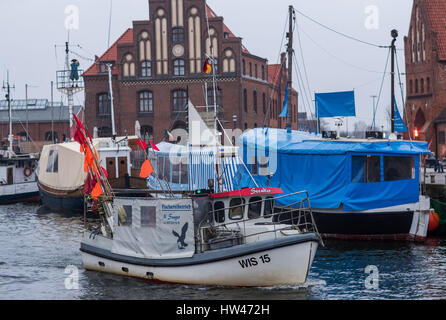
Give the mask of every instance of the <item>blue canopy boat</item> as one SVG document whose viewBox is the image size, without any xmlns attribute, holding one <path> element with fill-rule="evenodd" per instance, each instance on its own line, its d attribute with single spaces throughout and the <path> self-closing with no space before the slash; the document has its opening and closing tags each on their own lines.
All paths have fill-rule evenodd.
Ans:
<svg viewBox="0 0 446 320">
<path fill-rule="evenodd" d="M 420 194 L 420 157 L 429 153 L 427 143 L 411 141 L 387 140 L 323 139 L 319 136 L 302 132 L 268 128 L 260 128 L 249 131 L 240 137 L 240 157 L 246 163 L 257 184 L 280 188 L 287 194 L 297 190 L 308 190 L 315 220 L 321 234 L 327 238 L 356 239 L 402 239 L 417 240 L 426 238 L 429 219 L 430 205 L 428 198 Z M 234 182 L 239 187 L 254 187 L 255 185 L 246 169 L 240 168 Z M 278 204 L 285 206 L 286 202 Z"/>
</svg>

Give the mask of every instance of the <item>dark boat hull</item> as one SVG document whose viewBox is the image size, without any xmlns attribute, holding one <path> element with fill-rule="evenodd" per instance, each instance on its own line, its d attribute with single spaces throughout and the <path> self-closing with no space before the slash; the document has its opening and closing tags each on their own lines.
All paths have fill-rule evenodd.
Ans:
<svg viewBox="0 0 446 320">
<path fill-rule="evenodd" d="M 55 193 L 50 191 L 46 188 L 40 184 L 38 184 L 41 201 L 43 205 L 52 211 L 56 212 L 81 213 L 84 211 L 84 197 L 80 190 L 62 193 Z"/>
<path fill-rule="evenodd" d="M 0 205 L 14 204 L 17 203 L 37 203 L 40 201 L 39 192 L 29 192 L 31 193 L 17 194 L 0 196 Z"/>
<path fill-rule="evenodd" d="M 411 233 L 414 217 L 414 211 L 390 212 L 366 212 L 344 213 L 330 212 L 312 211 L 318 230 L 323 238 L 340 239 L 365 240 L 424 240 L 424 237 L 418 237 Z"/>
</svg>

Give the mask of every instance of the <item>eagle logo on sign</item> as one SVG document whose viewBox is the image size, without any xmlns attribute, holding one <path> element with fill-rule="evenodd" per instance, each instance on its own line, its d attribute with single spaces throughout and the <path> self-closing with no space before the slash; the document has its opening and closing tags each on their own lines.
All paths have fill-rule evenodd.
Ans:
<svg viewBox="0 0 446 320">
<path fill-rule="evenodd" d="M 189 244 L 185 243 L 186 234 L 188 229 L 188 223 L 184 223 L 186 224 L 182 227 L 181 236 L 174 230 L 172 232 L 174 236 L 178 238 L 178 240 L 177 241 L 179 250 L 184 250 L 188 245 Z"/>
</svg>

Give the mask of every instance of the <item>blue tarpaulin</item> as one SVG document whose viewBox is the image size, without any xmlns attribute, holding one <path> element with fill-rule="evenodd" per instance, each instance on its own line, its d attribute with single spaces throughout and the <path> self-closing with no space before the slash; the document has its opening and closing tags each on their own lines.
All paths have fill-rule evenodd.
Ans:
<svg viewBox="0 0 446 320">
<path fill-rule="evenodd" d="M 268 186 L 281 188 L 287 194 L 304 190 L 308 191 L 312 207 L 322 209 L 334 209 L 341 208 L 345 211 L 358 211 L 381 208 L 410 203 L 415 203 L 419 201 L 419 161 L 420 155 L 429 154 L 427 143 L 421 142 L 395 141 L 360 141 L 350 140 L 328 141 L 294 131 L 290 135 L 283 129 L 269 129 L 266 135 L 264 129 L 258 129 L 249 131 L 240 137 L 240 156 L 245 162 L 251 173 L 254 165 L 253 158 L 268 158 L 268 173 L 271 177 L 254 174 L 260 170 L 255 170 L 253 176 L 259 186 Z M 234 182 L 238 188 L 256 186 L 245 169 L 240 168 Z M 395 168 L 389 168 L 389 159 L 393 160 L 394 165 L 405 162 L 407 167 L 406 173 L 410 176 L 403 176 L 399 180 L 389 181 Z M 370 179 L 368 171 L 357 167 L 353 162 L 358 163 L 358 159 L 373 168 L 373 159 L 375 159 L 376 180 L 365 182 L 365 178 Z M 291 197 L 279 202 L 280 205 L 286 205 L 298 200 Z M 362 179 L 357 178 L 358 172 Z"/>
<path fill-rule="evenodd" d="M 355 104 L 354 91 L 348 91 L 344 92 L 322 93 L 315 94 L 316 105 L 317 113 L 317 118 L 336 117 L 352 117 L 356 116 L 355 108 Z"/>
</svg>

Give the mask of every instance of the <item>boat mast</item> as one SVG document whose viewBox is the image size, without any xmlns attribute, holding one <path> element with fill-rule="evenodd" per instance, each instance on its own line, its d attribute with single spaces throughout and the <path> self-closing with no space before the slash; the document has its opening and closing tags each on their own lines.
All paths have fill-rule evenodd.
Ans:
<svg viewBox="0 0 446 320">
<path fill-rule="evenodd" d="M 291 132 L 292 124 L 292 75 L 293 59 L 292 61 L 293 55 L 293 23 L 295 11 L 291 4 L 289 7 L 289 22 L 288 45 L 288 50 L 287 48 L 288 54 L 288 97 L 287 104 L 288 108 L 287 113 L 287 132 Z"/>
<path fill-rule="evenodd" d="M 107 63 L 106 66 L 107 66 L 108 74 L 109 89 L 110 99 L 111 117 L 112 131 L 112 135 L 113 139 L 115 139 L 117 135 L 115 127 L 114 107 L 113 89 L 112 84 L 112 65 L 111 63 Z"/>
<path fill-rule="evenodd" d="M 391 31 L 391 35 L 393 39 L 391 45 L 391 133 L 395 133 L 395 91 L 394 87 L 395 79 L 395 43 L 397 39 L 398 35 L 398 31 L 394 29 L 394 30 Z"/>
<path fill-rule="evenodd" d="M 73 113 L 73 103 L 74 105 L 73 98 L 73 90 L 72 86 L 67 85 L 66 89 L 68 101 L 69 113 L 69 123 L 70 139 L 72 140 L 74 137 L 74 133 L 73 126 L 74 122 Z M 67 75 L 67 79 L 66 80 L 68 85 L 70 82 L 70 77 L 69 50 L 69 42 L 66 42 L 66 60 L 65 64 L 66 64 Z"/>
<path fill-rule="evenodd" d="M 7 92 L 5 97 L 7 101 L 8 105 L 9 123 L 9 131 L 8 140 L 9 144 L 8 149 L 8 157 L 11 158 L 13 154 L 13 144 L 12 123 L 12 113 L 11 98 L 10 93 L 11 89 L 15 88 L 15 86 L 11 87 L 9 79 L 9 69 L 7 72 L 7 80 L 6 84 L 3 85 L 3 89 Z"/>
</svg>

